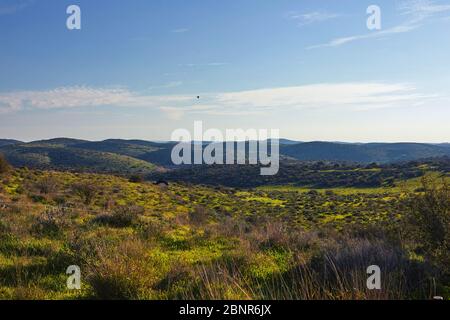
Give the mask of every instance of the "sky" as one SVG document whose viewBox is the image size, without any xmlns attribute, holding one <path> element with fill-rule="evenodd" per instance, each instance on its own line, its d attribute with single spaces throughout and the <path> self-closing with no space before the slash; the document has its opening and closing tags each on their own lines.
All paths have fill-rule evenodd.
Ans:
<svg viewBox="0 0 450 320">
<path fill-rule="evenodd" d="M 279 129 L 281 137 L 302 141 L 389 142 L 450 142 L 450 0 L 264 0 L 81 0 L 0 0 L 0 138 L 12 138 L 27 141 L 60 137 L 100 140 L 111 138 L 169 140 L 173 131 L 179 128 L 193 129 L 194 121 L 203 121 L 204 128 L 231 129 Z M 81 11 L 81 30 L 68 30 L 66 22 L 70 15 L 66 11 L 69 5 L 78 5 Z M 369 5 L 380 7 L 381 30 L 370 30 L 367 25 Z"/>
</svg>

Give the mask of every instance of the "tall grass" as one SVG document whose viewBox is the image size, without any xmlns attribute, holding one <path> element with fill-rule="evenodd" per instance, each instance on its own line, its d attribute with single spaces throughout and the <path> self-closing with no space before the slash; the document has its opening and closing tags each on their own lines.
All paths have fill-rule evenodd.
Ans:
<svg viewBox="0 0 450 320">
<path fill-rule="evenodd" d="M 225 257 L 209 264 L 198 265 L 195 271 L 196 285 L 185 292 L 179 299 L 235 299 L 304 300 L 376 299 L 393 299 L 430 298 L 433 292 L 426 268 L 408 260 L 401 251 L 391 249 L 381 242 L 374 243 L 361 239 L 349 239 L 348 242 L 338 247 L 320 252 L 308 261 L 300 253 L 292 260 L 287 271 L 274 273 L 267 277 L 257 277 L 246 272 L 252 256 L 244 255 Z M 366 268 L 373 264 L 378 264 L 382 271 L 382 290 L 369 290 L 366 285 L 367 277 Z"/>
</svg>

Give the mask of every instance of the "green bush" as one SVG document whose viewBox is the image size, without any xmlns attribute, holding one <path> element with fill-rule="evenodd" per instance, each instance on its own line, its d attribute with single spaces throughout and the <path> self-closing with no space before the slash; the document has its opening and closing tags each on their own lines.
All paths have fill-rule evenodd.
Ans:
<svg viewBox="0 0 450 320">
<path fill-rule="evenodd" d="M 420 239 L 419 245 L 426 256 L 435 263 L 447 269 L 450 264 L 450 191 L 448 184 L 444 181 L 441 183 L 437 181 L 423 178 L 422 181 L 421 193 L 410 195 L 407 204 L 409 212 L 405 220 L 407 225 L 407 230 L 412 239 Z"/>
</svg>

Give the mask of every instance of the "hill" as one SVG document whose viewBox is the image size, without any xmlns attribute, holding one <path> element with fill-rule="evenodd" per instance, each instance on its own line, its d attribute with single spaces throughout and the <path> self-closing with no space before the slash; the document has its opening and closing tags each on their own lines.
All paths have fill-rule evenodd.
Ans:
<svg viewBox="0 0 450 320">
<path fill-rule="evenodd" d="M 140 159 L 144 158 L 149 153 L 159 150 L 162 144 L 147 141 L 139 140 L 108 139 L 103 141 L 91 142 L 87 141 L 73 145 L 73 146 L 81 149 L 85 149 L 97 151 L 114 153 L 128 156 Z"/>
<path fill-rule="evenodd" d="M 68 138 L 55 138 L 53 139 L 43 140 L 39 140 L 28 143 L 27 145 L 34 146 L 43 146 L 62 147 L 68 147 L 73 146 L 77 144 L 83 143 L 88 141 L 84 140 Z"/>
<path fill-rule="evenodd" d="M 0 139 L 0 147 L 10 145 L 19 144 L 24 142 L 22 142 L 17 140 L 7 139 Z"/>
<path fill-rule="evenodd" d="M 31 168 L 48 169 L 64 170 L 105 173 L 132 174 L 148 174 L 156 168 L 154 164 L 128 156 L 112 153 L 69 147 L 66 143 L 51 141 L 50 143 L 41 141 L 27 144 L 11 145 L 1 147 L 0 150 L 11 164 L 17 167 L 21 167 L 26 166 Z"/>
<path fill-rule="evenodd" d="M 370 163 L 374 162 L 381 163 L 388 163 L 414 160 L 432 157 L 450 156 L 450 149 L 439 145 L 424 144 L 416 143 L 379 143 L 357 144 L 322 142 L 310 142 L 308 143 L 302 143 L 291 145 L 280 145 L 280 153 L 298 160 L 315 161 L 313 160 L 330 161 L 343 161 L 365 163 Z"/>
<path fill-rule="evenodd" d="M 133 140 L 111 139 L 93 142 L 84 140 L 65 138 L 54 138 L 56 139 L 34 141 L 29 143 L 25 143 L 14 140 L 0 140 L 0 152 L 4 153 L 12 164 L 18 166 L 28 166 L 38 168 L 55 168 L 69 170 L 77 170 L 81 169 L 93 172 L 120 172 L 124 173 L 135 172 L 149 172 L 156 165 L 172 169 L 171 152 L 175 142 L 155 142 L 140 140 Z M 281 163 L 285 162 L 287 158 L 291 160 L 341 162 L 367 164 L 376 162 L 380 164 L 410 161 L 436 157 L 450 156 L 450 147 L 446 144 L 394 143 L 370 143 L 366 144 L 329 142 L 298 142 L 284 139 L 280 139 L 280 145 Z"/>
</svg>

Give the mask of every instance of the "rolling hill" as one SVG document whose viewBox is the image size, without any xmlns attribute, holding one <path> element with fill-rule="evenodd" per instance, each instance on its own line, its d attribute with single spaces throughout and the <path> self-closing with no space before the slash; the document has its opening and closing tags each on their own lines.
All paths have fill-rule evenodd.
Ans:
<svg viewBox="0 0 450 320">
<path fill-rule="evenodd" d="M 143 159 L 148 154 L 159 150 L 162 145 L 158 143 L 140 140 L 132 140 L 112 139 L 103 141 L 93 142 L 86 141 L 73 145 L 73 147 L 90 150 L 97 151 L 113 153 L 133 157 L 139 159 Z"/>
<path fill-rule="evenodd" d="M 58 139 L 56 140 L 42 141 L 23 144 L 8 145 L 0 147 L 0 153 L 3 153 L 9 162 L 13 165 L 19 167 L 26 166 L 32 168 L 66 170 L 73 170 L 87 172 L 130 174 L 147 174 L 156 169 L 156 166 L 148 162 L 124 155 L 113 153 L 84 149 L 73 147 L 71 141 L 63 141 Z"/>
<path fill-rule="evenodd" d="M 70 170 L 79 170 L 95 172 L 140 173 L 146 174 L 154 170 L 158 166 L 169 168 L 173 167 L 171 159 L 171 151 L 175 143 L 171 142 L 162 143 L 139 140 L 131 140 L 113 139 L 92 142 L 84 140 L 65 138 L 57 138 L 55 139 L 34 141 L 29 143 L 25 143 L 15 140 L 0 140 L 0 153 L 4 153 L 8 160 L 15 166 L 27 166 L 35 168 L 48 168 Z M 450 156 L 450 148 L 448 144 L 398 143 L 370 143 L 366 144 L 356 143 L 322 142 L 298 142 L 281 139 L 280 144 L 281 159 L 287 158 L 292 160 L 311 161 L 347 162 L 365 164 L 376 162 L 382 164 L 409 161 L 427 158 Z"/>
<path fill-rule="evenodd" d="M 303 143 L 286 145 L 280 145 L 280 154 L 299 160 L 313 161 L 317 160 L 326 161 L 342 161 L 364 163 L 369 163 L 373 162 L 382 163 L 389 163 L 414 160 L 433 157 L 450 156 L 450 148 L 438 145 L 415 143 L 379 143 L 357 144 L 342 143 L 320 142 Z"/>
<path fill-rule="evenodd" d="M 7 139 L 0 139 L 0 147 L 4 146 L 17 144 L 22 143 L 24 142 L 22 142 L 17 140 Z"/>
</svg>

